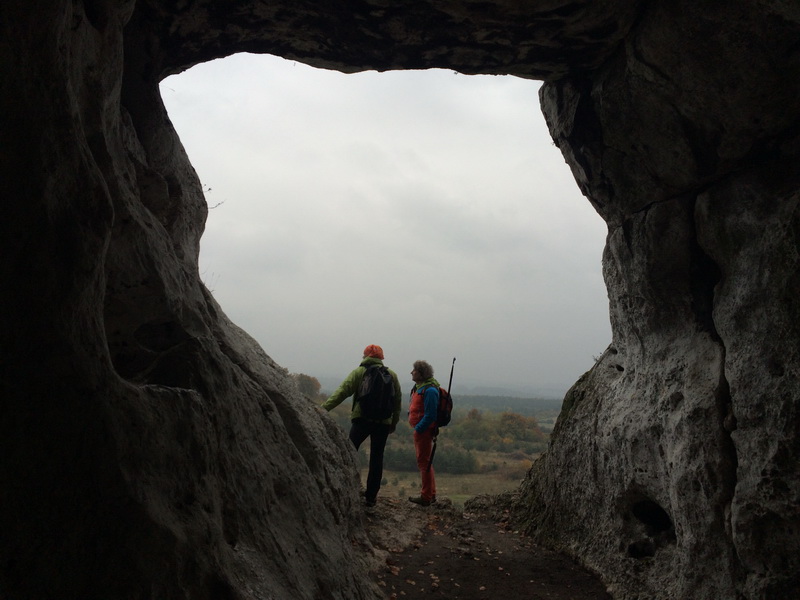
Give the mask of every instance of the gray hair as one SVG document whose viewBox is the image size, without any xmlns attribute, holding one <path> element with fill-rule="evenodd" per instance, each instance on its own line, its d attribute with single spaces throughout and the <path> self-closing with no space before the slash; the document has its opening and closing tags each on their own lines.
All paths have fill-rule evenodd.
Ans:
<svg viewBox="0 0 800 600">
<path fill-rule="evenodd" d="M 423 360 L 418 360 L 413 363 L 413 369 L 419 373 L 423 380 L 426 380 L 432 378 L 434 373 L 433 367 L 427 362 Z"/>
</svg>

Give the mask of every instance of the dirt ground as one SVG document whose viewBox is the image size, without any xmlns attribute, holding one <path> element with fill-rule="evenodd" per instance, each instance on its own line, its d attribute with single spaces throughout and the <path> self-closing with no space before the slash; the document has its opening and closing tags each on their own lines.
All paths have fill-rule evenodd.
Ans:
<svg viewBox="0 0 800 600">
<path fill-rule="evenodd" d="M 400 498 L 379 498 L 376 507 L 365 510 L 365 523 L 372 543 L 377 548 L 375 578 L 386 599 L 441 598 L 464 600 L 478 600 L 504 598 L 522 598 L 534 600 L 611 600 L 604 585 L 593 575 L 568 558 L 537 545 L 514 529 L 508 519 L 508 513 L 490 499 L 468 502 L 464 511 L 457 509 L 445 498 L 429 507 L 421 507 Z"/>
</svg>

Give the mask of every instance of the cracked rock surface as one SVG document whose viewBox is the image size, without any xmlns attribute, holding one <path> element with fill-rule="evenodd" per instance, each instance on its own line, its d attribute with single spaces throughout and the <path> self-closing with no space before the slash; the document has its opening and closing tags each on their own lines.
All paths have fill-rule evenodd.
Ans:
<svg viewBox="0 0 800 600">
<path fill-rule="evenodd" d="M 787 598 L 800 587 L 800 380 L 800 170 L 800 7 L 780 0 L 710 2 L 622 0 L 348 1 L 224 0 L 5 0 L 0 7 L 0 269 L 0 386 L 0 596 L 12 598 L 371 598 L 376 593 L 363 564 L 370 545 L 361 520 L 354 455 L 343 433 L 295 390 L 286 372 L 227 317 L 200 280 L 196 261 L 207 210 L 201 186 L 159 97 L 158 81 L 200 62 L 242 51 L 263 52 L 342 71 L 440 67 L 468 73 L 503 73 L 545 81 L 540 97 L 548 126 L 583 193 L 610 227 L 603 259 L 613 339 L 598 361 L 569 391 L 549 449 L 527 476 L 514 509 L 530 536 L 563 549 L 601 575 L 617 598 Z"/>
</svg>

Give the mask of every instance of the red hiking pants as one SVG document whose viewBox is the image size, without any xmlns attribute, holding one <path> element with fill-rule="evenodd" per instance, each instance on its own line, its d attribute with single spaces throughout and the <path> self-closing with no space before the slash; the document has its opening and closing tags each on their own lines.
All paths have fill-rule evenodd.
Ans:
<svg viewBox="0 0 800 600">
<path fill-rule="evenodd" d="M 436 495 L 436 486 L 433 466 L 431 464 L 431 455 L 435 428 L 430 428 L 422 434 L 414 432 L 414 440 L 416 455 L 417 465 L 421 475 L 422 486 L 420 495 L 424 500 L 431 501 Z"/>
</svg>

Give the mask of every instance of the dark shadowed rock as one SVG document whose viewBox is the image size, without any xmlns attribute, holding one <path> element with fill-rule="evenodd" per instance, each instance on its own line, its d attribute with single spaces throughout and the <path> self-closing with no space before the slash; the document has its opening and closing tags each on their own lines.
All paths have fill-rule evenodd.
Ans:
<svg viewBox="0 0 800 600">
<path fill-rule="evenodd" d="M 779 0 L 663 3 L 626 0 L 384 2 L 86 0 L 72 3 L 7 0 L 0 7 L 0 252 L 2 369 L 0 373 L 0 596 L 11 598 L 369 598 L 377 593 L 365 575 L 368 543 L 361 521 L 353 452 L 337 427 L 299 394 L 285 371 L 228 319 L 199 279 L 197 257 L 207 209 L 199 182 L 159 98 L 158 81 L 200 62 L 242 51 L 269 53 L 340 71 L 443 67 L 467 73 L 506 73 L 546 81 L 540 96 L 548 124 L 581 189 L 610 227 L 603 263 L 614 340 L 595 365 L 569 392 L 548 453 L 535 464 L 521 491 L 516 511 L 538 538 L 556 544 L 602 574 L 617 598 L 785 598 L 799 587 L 800 298 L 800 185 L 800 7 Z"/>
</svg>

